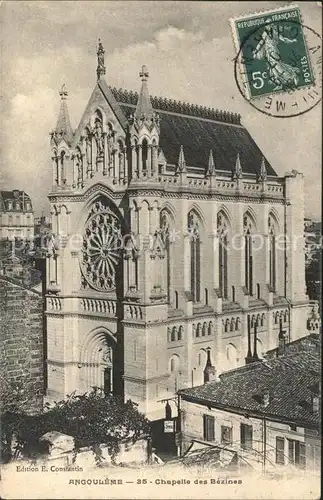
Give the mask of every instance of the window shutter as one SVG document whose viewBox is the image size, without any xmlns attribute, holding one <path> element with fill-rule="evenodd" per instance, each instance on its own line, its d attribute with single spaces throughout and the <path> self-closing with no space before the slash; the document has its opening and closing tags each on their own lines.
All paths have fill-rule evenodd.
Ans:
<svg viewBox="0 0 323 500">
<path fill-rule="evenodd" d="M 284 438 L 282 437 L 278 437 L 277 435 L 276 440 L 276 463 L 284 465 L 285 462 L 284 457 Z"/>
<path fill-rule="evenodd" d="M 306 467 L 306 447 L 304 443 L 299 443 L 299 465 L 300 467 L 305 469 Z"/>
<path fill-rule="evenodd" d="M 203 434 L 204 440 L 209 441 L 214 441 L 215 439 L 215 420 L 213 416 L 205 415 L 203 415 Z"/>
</svg>

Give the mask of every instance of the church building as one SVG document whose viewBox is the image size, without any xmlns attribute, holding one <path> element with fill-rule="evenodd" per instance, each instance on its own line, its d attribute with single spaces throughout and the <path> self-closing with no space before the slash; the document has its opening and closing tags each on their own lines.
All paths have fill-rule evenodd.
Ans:
<svg viewBox="0 0 323 500">
<path fill-rule="evenodd" d="M 73 392 L 82 393 L 96 386 L 132 399 L 152 421 L 164 417 L 165 399 L 172 398 L 178 390 L 203 384 L 207 356 L 211 361 L 214 373 L 245 365 L 246 357 L 260 358 L 264 352 L 277 346 L 282 330 L 288 342 L 302 337 L 306 331 L 308 300 L 306 295 L 303 228 L 304 214 L 303 175 L 294 170 L 280 178 L 241 122 L 240 115 L 166 98 L 150 96 L 148 88 L 148 69 L 143 65 L 140 76 L 139 92 L 112 88 L 105 77 L 104 49 L 100 41 L 97 53 L 97 82 L 76 131 L 72 130 L 68 112 L 66 87 L 62 86 L 60 108 L 56 129 L 51 133 L 52 185 L 49 196 L 51 207 L 53 242 L 48 250 L 46 307 L 47 321 L 48 397 L 57 400 Z M 250 343 L 250 330 L 254 340 Z"/>
</svg>

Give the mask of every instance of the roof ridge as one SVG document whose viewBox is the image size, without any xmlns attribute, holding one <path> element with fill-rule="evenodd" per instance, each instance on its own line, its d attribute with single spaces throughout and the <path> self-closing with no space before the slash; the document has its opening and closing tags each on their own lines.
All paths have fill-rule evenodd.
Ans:
<svg viewBox="0 0 323 500">
<path fill-rule="evenodd" d="M 241 125 L 241 114 L 216 109 L 209 107 L 158 96 L 149 96 L 154 109 L 162 111 L 168 111 L 180 114 L 182 114 L 229 123 Z M 136 106 L 138 101 L 139 96 L 138 92 L 131 91 L 126 89 L 109 86 L 117 102 Z"/>
</svg>

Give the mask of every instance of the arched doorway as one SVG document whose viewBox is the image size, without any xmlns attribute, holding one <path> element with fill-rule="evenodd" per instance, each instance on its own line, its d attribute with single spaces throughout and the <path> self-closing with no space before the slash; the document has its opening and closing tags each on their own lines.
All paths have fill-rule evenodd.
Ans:
<svg viewBox="0 0 323 500">
<path fill-rule="evenodd" d="M 84 392 L 91 390 L 92 387 L 98 387 L 104 390 L 104 394 L 110 394 L 114 389 L 115 352 L 117 345 L 116 340 L 110 331 L 103 327 L 90 331 L 86 338 L 81 349 L 80 356 L 80 361 L 78 365 L 79 370 L 80 390 Z"/>
</svg>

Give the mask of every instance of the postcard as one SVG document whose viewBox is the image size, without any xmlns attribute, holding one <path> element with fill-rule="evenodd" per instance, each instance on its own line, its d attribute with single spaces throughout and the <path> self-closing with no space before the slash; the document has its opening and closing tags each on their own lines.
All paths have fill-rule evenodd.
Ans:
<svg viewBox="0 0 323 500">
<path fill-rule="evenodd" d="M 320 497 L 321 421 L 321 267 L 322 43 L 322 2 L 73 1 L 12 1 L 1 3 L 2 154 L 0 188 L 1 498 L 10 499 L 265 499 L 316 499 Z"/>
</svg>

